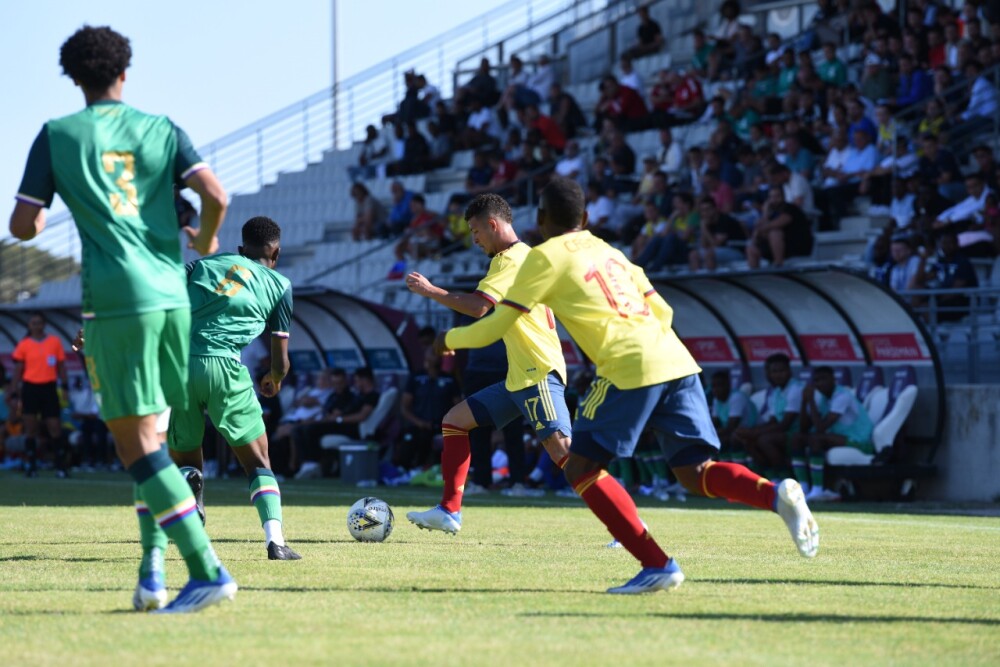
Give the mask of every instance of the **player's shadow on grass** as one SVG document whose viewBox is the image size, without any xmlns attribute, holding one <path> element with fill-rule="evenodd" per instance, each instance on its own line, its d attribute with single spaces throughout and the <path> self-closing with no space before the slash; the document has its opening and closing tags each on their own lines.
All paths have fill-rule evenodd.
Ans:
<svg viewBox="0 0 1000 667">
<path fill-rule="evenodd" d="M 66 557 L 44 556 L 26 554 L 4 557 L 0 557 L 0 562 L 35 561 L 54 561 L 70 563 L 91 563 L 121 561 L 132 561 L 136 558 L 116 557 Z"/>
<path fill-rule="evenodd" d="M 578 595 L 607 595 L 603 591 L 595 590 L 560 590 L 532 588 L 519 588 L 515 587 L 492 589 L 484 589 L 480 587 L 424 587 L 420 586 L 398 587 L 381 587 L 377 586 L 359 587 L 334 586 L 300 587 L 289 586 L 271 587 L 244 586 L 240 588 L 240 592 L 293 593 L 370 593 L 411 594 L 415 593 L 428 594 L 475 594 L 498 595 L 523 594 L 541 594 L 550 595 L 554 593 Z"/>
<path fill-rule="evenodd" d="M 819 613 L 749 613 L 743 614 L 719 612 L 715 613 L 701 612 L 652 612 L 632 614 L 625 613 L 571 612 L 525 612 L 518 616 L 529 618 L 658 618 L 678 620 L 717 621 L 749 621 L 771 623 L 870 623 L 874 624 L 919 623 L 994 626 L 1000 626 L 1000 618 L 975 618 L 912 616 L 886 616 Z"/>
<path fill-rule="evenodd" d="M 911 588 L 936 588 L 998 590 L 1000 586 L 927 582 L 858 581 L 838 580 L 773 579 L 705 578 L 698 578 L 696 583 L 709 583 L 731 585 L 809 585 L 839 587 L 888 587 Z"/>
</svg>

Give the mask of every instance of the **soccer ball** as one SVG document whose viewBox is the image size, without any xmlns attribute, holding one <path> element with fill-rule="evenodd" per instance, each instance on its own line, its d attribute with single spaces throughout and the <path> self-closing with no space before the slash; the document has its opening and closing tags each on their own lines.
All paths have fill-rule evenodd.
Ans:
<svg viewBox="0 0 1000 667">
<path fill-rule="evenodd" d="M 347 522 L 348 530 L 355 539 L 362 542 L 382 542 L 390 536 L 394 523 L 394 516 L 392 510 L 386 502 L 374 497 L 365 497 L 358 500 L 350 509 L 347 516 Z"/>
</svg>

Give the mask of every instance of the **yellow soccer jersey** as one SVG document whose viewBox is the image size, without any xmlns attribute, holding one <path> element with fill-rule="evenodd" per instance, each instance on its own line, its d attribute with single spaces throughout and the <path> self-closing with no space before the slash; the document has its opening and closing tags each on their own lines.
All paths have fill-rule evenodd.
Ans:
<svg viewBox="0 0 1000 667">
<path fill-rule="evenodd" d="M 631 389 L 660 383 L 697 373 L 701 370 L 669 325 L 669 314 L 663 319 L 656 316 L 645 297 L 656 294 L 641 268 L 631 264 L 621 252 L 584 230 L 555 237 L 532 249 L 524 261 L 515 284 L 509 288 L 503 303 L 523 311 L 536 309 L 538 304 L 543 303 L 550 307 L 585 353 L 596 365 L 597 375 L 607 379 L 618 389 Z"/>
<path fill-rule="evenodd" d="M 505 385 L 509 391 L 517 391 L 537 384 L 553 371 L 557 372 L 565 384 L 567 376 L 565 362 L 552 313 L 544 304 L 532 308 L 511 327 L 503 336 L 508 358 L 508 372 Z M 503 300 L 531 249 L 525 243 L 517 242 L 505 251 L 496 254 L 491 261 L 489 271 L 477 286 L 476 293 L 495 304 Z"/>
</svg>

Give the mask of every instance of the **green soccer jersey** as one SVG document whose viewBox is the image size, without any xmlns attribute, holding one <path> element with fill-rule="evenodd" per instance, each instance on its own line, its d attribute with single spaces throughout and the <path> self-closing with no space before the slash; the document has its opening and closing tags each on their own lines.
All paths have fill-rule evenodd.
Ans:
<svg viewBox="0 0 1000 667">
<path fill-rule="evenodd" d="M 32 146 L 17 200 L 34 205 L 48 207 L 57 192 L 69 207 L 80 233 L 82 248 L 82 308 L 84 318 L 123 316 L 188 307 L 172 186 L 207 166 L 197 155 L 185 133 L 164 116 L 148 115 L 118 101 L 99 101 L 74 114 L 46 123 Z"/>
<path fill-rule="evenodd" d="M 187 265 L 187 292 L 190 299 L 192 314 L 190 355 L 195 356 L 221 356 L 240 359 L 240 351 L 267 327 L 273 336 L 288 337 L 292 312 L 292 294 L 290 282 L 284 276 L 254 261 L 237 254 L 223 253 L 201 259 Z"/>
</svg>

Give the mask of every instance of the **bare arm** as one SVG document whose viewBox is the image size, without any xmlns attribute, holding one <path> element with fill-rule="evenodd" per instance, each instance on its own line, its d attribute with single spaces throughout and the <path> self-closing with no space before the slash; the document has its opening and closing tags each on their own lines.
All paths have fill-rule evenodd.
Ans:
<svg viewBox="0 0 1000 667">
<path fill-rule="evenodd" d="M 45 227 L 45 216 L 43 208 L 18 200 L 12 213 L 9 225 L 11 234 L 22 241 L 30 240 L 39 234 Z"/>
<path fill-rule="evenodd" d="M 20 392 L 20 387 L 23 376 L 24 368 L 24 362 L 19 361 L 15 363 L 14 370 L 11 382 L 11 394 L 17 394 Z"/>
<path fill-rule="evenodd" d="M 223 187 L 213 172 L 209 169 L 202 169 L 190 175 L 184 182 L 198 194 L 201 200 L 201 207 L 200 226 L 198 231 L 186 226 L 185 230 L 190 238 L 189 247 L 193 248 L 202 256 L 216 252 L 218 248 L 217 232 L 223 221 L 227 207 L 227 196 Z"/>
<path fill-rule="evenodd" d="M 281 383 L 290 369 L 290 363 L 288 357 L 288 338 L 272 335 L 270 344 L 271 352 L 271 365 L 270 374 L 261 381 L 261 392 L 267 397 L 272 397 L 278 394 L 281 388 Z"/>
<path fill-rule="evenodd" d="M 451 293 L 434 285 L 424 276 L 416 272 L 412 272 L 407 276 L 406 281 L 407 286 L 412 292 L 431 299 L 444 306 L 461 313 L 478 319 L 484 316 L 493 306 L 490 301 L 478 294 L 470 293 Z"/>
</svg>

